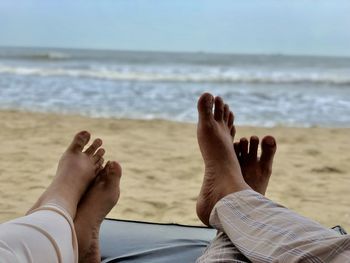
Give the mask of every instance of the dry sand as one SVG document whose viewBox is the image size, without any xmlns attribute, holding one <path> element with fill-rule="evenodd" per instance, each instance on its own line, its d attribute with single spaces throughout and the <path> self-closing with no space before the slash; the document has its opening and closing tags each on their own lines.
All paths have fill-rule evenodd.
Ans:
<svg viewBox="0 0 350 263">
<path fill-rule="evenodd" d="M 1 122 L 0 137 L 1 141 L 0 186 L 0 222 L 23 215 L 49 183 L 55 171 L 58 159 L 70 141 L 75 132 L 84 129 L 91 131 L 94 137 L 98 136 L 103 139 L 107 152 L 106 159 L 114 159 L 119 161 L 123 166 L 122 194 L 119 203 L 108 217 L 159 222 L 173 222 L 200 225 L 195 213 L 196 198 L 202 179 L 203 167 L 196 140 L 195 125 L 156 120 L 150 121 L 107 119 L 97 119 L 74 116 L 28 113 L 9 111 L 0 111 Z M 267 195 L 272 199 L 306 216 L 314 219 L 328 227 L 339 224 L 350 230 L 350 174 L 349 129 L 304 128 L 272 128 L 238 127 L 238 136 L 263 135 L 270 134 L 275 136 L 279 144 L 272 178 Z"/>
</svg>

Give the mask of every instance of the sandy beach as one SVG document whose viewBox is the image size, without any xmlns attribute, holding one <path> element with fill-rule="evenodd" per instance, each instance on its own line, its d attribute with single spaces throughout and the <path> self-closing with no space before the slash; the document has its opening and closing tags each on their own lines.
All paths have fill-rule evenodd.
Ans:
<svg viewBox="0 0 350 263">
<path fill-rule="evenodd" d="M 0 155 L 0 222 L 23 215 L 49 183 L 54 174 L 58 160 L 76 131 L 87 129 L 96 137 L 102 138 L 107 151 L 106 158 L 119 161 L 123 167 L 122 192 L 118 205 L 110 212 L 109 217 L 116 218 L 160 222 L 174 222 L 186 224 L 201 225 L 195 214 L 195 205 L 203 174 L 203 167 L 196 139 L 196 128 L 194 124 L 181 123 L 158 120 L 150 121 L 88 118 L 87 117 L 5 111 L 0 111 L 1 124 L 0 137 L 2 144 Z M 272 177 L 267 195 L 271 199 L 306 216 L 314 219 L 328 227 L 340 224 L 350 231 L 350 174 L 349 129 L 323 128 L 287 128 L 283 127 L 267 128 L 243 127 L 237 126 L 237 137 L 255 135 L 262 136 L 270 134 L 277 138 L 278 148 Z"/>
</svg>

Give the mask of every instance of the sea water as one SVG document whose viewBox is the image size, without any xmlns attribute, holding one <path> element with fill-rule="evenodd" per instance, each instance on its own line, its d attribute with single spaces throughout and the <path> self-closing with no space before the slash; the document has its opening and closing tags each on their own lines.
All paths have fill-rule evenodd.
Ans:
<svg viewBox="0 0 350 263">
<path fill-rule="evenodd" d="M 105 117 L 147 119 L 163 119 L 187 122 L 197 121 L 196 101 L 201 93 L 207 91 L 224 98 L 236 115 L 236 122 L 241 125 L 268 126 L 278 125 L 304 127 L 314 126 L 331 127 L 350 127 L 350 58 L 289 56 L 275 55 L 244 55 L 188 53 L 136 52 L 56 49 L 0 48 L 0 109 L 11 109 L 31 111 L 78 114 L 96 117 Z"/>
</svg>

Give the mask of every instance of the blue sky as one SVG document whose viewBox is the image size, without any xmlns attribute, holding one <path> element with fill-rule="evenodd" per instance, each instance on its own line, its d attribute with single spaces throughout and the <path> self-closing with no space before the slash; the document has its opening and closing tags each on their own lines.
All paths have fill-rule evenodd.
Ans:
<svg viewBox="0 0 350 263">
<path fill-rule="evenodd" d="M 0 46 L 28 46 L 133 50 L 214 52 L 231 53 L 296 54 L 350 56 L 350 0 L 345 0 L 94 0 L 0 0 Z"/>
</svg>

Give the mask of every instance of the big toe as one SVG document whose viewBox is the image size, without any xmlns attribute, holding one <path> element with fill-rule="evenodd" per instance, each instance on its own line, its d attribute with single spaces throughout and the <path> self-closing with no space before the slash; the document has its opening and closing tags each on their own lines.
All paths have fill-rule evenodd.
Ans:
<svg viewBox="0 0 350 263">
<path fill-rule="evenodd" d="M 107 175 L 109 179 L 110 180 L 114 182 L 115 184 L 119 185 L 121 176 L 122 174 L 122 169 L 118 162 L 112 161 L 111 163 L 110 161 L 107 171 Z"/>
<path fill-rule="evenodd" d="M 122 173 L 122 171 L 121 167 L 118 162 L 113 161 L 111 162 L 110 162 L 107 168 L 107 175 L 106 179 L 108 183 L 108 184 L 111 188 L 112 192 L 110 198 L 110 200 L 113 204 L 114 205 L 118 202 L 120 194 L 120 181 Z"/>
<path fill-rule="evenodd" d="M 263 138 L 261 145 L 262 151 L 260 161 L 263 169 L 271 173 L 273 160 L 275 153 L 277 149 L 277 146 L 275 138 L 271 136 L 267 136 Z"/>
<path fill-rule="evenodd" d="M 199 119 L 206 120 L 212 116 L 212 113 L 214 101 L 214 96 L 209 93 L 205 93 L 200 96 L 200 97 L 197 104 L 197 108 L 199 113 Z"/>
<path fill-rule="evenodd" d="M 77 133 L 73 139 L 73 140 L 68 148 L 69 151 L 82 151 L 85 146 L 88 142 L 91 136 L 89 132 L 85 131 L 80 131 L 82 132 Z"/>
</svg>

